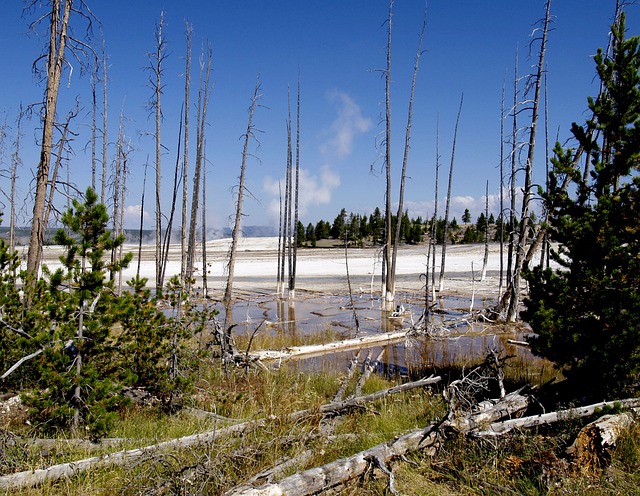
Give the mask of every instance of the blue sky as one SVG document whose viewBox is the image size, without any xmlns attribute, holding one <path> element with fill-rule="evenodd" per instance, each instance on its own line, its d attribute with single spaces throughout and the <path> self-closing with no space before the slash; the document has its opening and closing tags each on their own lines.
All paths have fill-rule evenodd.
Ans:
<svg viewBox="0 0 640 496">
<path fill-rule="evenodd" d="M 299 67 L 301 78 L 301 222 L 332 221 L 341 208 L 367 215 L 384 203 L 384 177 L 377 143 L 384 130 L 384 80 L 380 71 L 385 66 L 387 2 L 381 0 L 319 1 L 127 1 L 89 1 L 89 5 L 101 23 L 109 59 L 109 157 L 113 157 L 120 110 L 125 115 L 125 132 L 133 147 L 127 204 L 129 226 L 137 226 L 144 162 L 154 160 L 154 121 L 146 106 L 152 93 L 147 83 L 148 53 L 154 50 L 154 28 L 164 10 L 168 51 L 164 78 L 162 142 L 163 209 L 168 212 L 184 83 L 185 19 L 193 25 L 192 102 L 197 92 L 197 62 L 202 45 L 210 41 L 213 53 L 213 87 L 206 133 L 208 226 L 228 226 L 234 206 L 233 188 L 238 178 L 250 99 L 258 76 L 262 95 L 254 119 L 260 143 L 253 143 L 247 172 L 250 195 L 245 202 L 245 225 L 277 225 L 278 181 L 282 181 L 286 160 L 287 89 L 290 85 L 294 98 Z M 500 99 L 505 77 L 507 106 L 511 105 L 515 50 L 519 45 L 521 75 L 531 71 L 538 52 L 529 53 L 530 34 L 544 12 L 544 0 L 512 1 L 431 0 L 427 4 L 427 26 L 416 92 L 405 204 L 412 216 L 429 216 L 433 211 L 436 122 L 439 126 L 441 164 L 440 199 L 444 198 L 456 114 L 462 92 L 464 101 L 458 136 L 452 196 L 453 215 L 459 218 L 466 207 L 475 218 L 484 208 L 485 183 L 488 179 L 492 212 L 498 212 L 500 137 Z M 548 45 L 549 128 L 552 139 L 566 140 L 571 121 L 584 122 L 587 96 L 597 93 L 592 55 L 607 43 L 615 0 L 555 0 L 552 4 L 554 22 Z M 1 169 L 8 168 L 19 105 L 27 106 L 41 99 L 44 87 L 32 76 L 31 65 L 43 47 L 44 37 L 27 33 L 29 24 L 44 12 L 39 10 L 22 13 L 22 1 L 1 1 L 0 57 L 4 75 L 0 97 L 0 119 L 7 124 Z M 425 4 L 422 0 L 395 0 L 394 9 L 392 59 L 392 136 L 393 202 L 397 202 L 410 84 Z M 74 154 L 69 161 L 71 179 L 81 190 L 90 184 L 89 140 L 90 108 L 89 79 L 74 62 L 71 75 L 66 71 L 57 113 L 64 117 L 79 95 L 82 109 L 75 123 Z M 18 187 L 22 209 L 18 223 L 28 225 L 31 207 L 27 192 L 37 164 L 38 118 L 24 122 Z M 544 181 L 544 134 L 539 134 L 535 180 Z M 628 34 L 640 34 L 638 7 L 628 7 Z M 147 180 L 147 227 L 152 227 L 152 172 Z M 2 178 L 1 188 L 8 193 L 8 181 Z M 195 142 L 191 142 L 191 157 L 195 157 Z"/>
</svg>

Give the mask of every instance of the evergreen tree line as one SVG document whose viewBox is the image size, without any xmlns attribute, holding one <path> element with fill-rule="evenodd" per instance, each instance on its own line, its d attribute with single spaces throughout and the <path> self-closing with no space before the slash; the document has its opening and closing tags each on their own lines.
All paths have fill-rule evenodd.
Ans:
<svg viewBox="0 0 640 496">
<path fill-rule="evenodd" d="M 383 245 L 385 241 L 384 231 L 385 225 L 385 217 L 377 206 L 371 215 L 348 213 L 344 207 L 331 223 L 322 219 L 315 224 L 309 222 L 306 227 L 300 220 L 297 224 L 298 247 L 316 247 L 319 240 L 345 240 L 353 246 L 360 247 L 366 245 Z M 486 225 L 490 226 L 490 241 L 499 241 L 502 228 L 506 236 L 511 230 L 518 228 L 519 223 L 516 218 L 512 227 L 508 221 L 502 227 L 502 216 L 495 217 L 491 212 L 487 218 L 484 212 L 480 213 L 475 223 L 471 223 L 471 214 L 467 208 L 462 217 L 462 225 L 454 218 L 449 222 L 450 236 L 450 243 L 473 243 L 484 242 Z M 400 235 L 400 241 L 409 244 L 417 244 L 423 242 L 432 230 L 433 219 L 424 220 L 421 216 L 412 219 L 406 210 L 401 218 Z M 440 218 L 436 222 L 436 243 L 441 244 L 444 239 L 444 219 Z M 395 239 L 397 216 L 392 214 L 392 240 Z M 532 222 L 536 222 L 535 213 L 531 216 Z"/>
</svg>

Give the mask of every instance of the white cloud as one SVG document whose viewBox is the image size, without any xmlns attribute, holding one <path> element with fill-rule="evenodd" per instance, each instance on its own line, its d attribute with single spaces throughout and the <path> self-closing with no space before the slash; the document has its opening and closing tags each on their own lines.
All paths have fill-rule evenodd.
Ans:
<svg viewBox="0 0 640 496">
<path fill-rule="evenodd" d="M 319 171 L 319 174 L 314 175 L 307 169 L 300 168 L 299 208 L 301 217 L 305 215 L 310 207 L 318 206 L 331 203 L 332 193 L 340 184 L 340 176 L 327 166 L 323 166 Z M 285 178 L 275 179 L 268 176 L 263 179 L 263 189 L 273 197 L 268 206 L 269 215 L 274 219 L 278 219 L 280 208 L 280 193 L 284 196 L 285 182 Z"/>
<path fill-rule="evenodd" d="M 129 205 L 125 207 L 124 212 L 124 226 L 130 228 L 135 227 L 139 227 L 140 220 L 141 206 L 140 204 L 136 205 Z M 144 210 L 143 217 L 145 224 L 151 219 L 150 214 Z"/>
<path fill-rule="evenodd" d="M 341 185 L 340 175 L 336 171 L 336 164 L 348 158 L 353 151 L 354 141 L 358 135 L 367 132 L 372 126 L 371 120 L 363 116 L 360 108 L 350 96 L 343 92 L 336 90 L 327 95 L 327 99 L 336 105 L 337 116 L 325 132 L 326 139 L 318 146 L 324 164 L 317 169 L 300 168 L 299 210 L 300 216 L 304 216 L 310 208 L 331 203 L 333 191 Z M 267 206 L 268 215 L 277 223 L 280 212 L 280 196 L 284 195 L 285 183 L 285 178 L 273 178 L 268 176 L 263 179 L 263 190 L 272 197 Z"/>
<path fill-rule="evenodd" d="M 336 90 L 328 94 L 328 101 L 338 104 L 338 115 L 331 125 L 328 131 L 328 137 L 323 144 L 320 145 L 320 151 L 325 157 L 330 158 L 344 159 L 350 155 L 353 149 L 353 143 L 356 136 L 366 132 L 372 127 L 371 119 L 363 117 L 360 107 L 357 104 L 350 96 L 343 92 Z"/>
</svg>

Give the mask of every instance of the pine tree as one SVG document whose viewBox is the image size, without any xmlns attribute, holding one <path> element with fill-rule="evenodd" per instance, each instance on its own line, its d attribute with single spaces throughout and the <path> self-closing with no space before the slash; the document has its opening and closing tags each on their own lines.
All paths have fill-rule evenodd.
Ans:
<svg viewBox="0 0 640 496">
<path fill-rule="evenodd" d="M 470 209 L 466 208 L 462 216 L 462 221 L 465 225 L 466 224 L 470 223 L 471 219 L 471 215 L 469 210 Z"/>
<path fill-rule="evenodd" d="M 624 39 L 625 19 L 622 13 L 612 28 L 612 55 L 599 50 L 594 58 L 602 92 L 596 99 L 589 98 L 588 105 L 594 117 L 583 126 L 573 123 L 572 132 L 578 145 L 577 149 L 565 148 L 556 143 L 547 193 L 543 195 L 549 212 L 549 236 L 560 247 L 552 252 L 552 258 L 562 267 L 558 270 L 536 268 L 525 273 L 531 288 L 522 317 L 531 324 L 538 336 L 533 342 L 533 351 L 550 359 L 566 369 L 566 375 L 578 385 L 573 391 L 599 398 L 615 394 L 626 394 L 636 392 L 640 366 L 640 185 L 640 53 L 638 37 Z"/>
</svg>

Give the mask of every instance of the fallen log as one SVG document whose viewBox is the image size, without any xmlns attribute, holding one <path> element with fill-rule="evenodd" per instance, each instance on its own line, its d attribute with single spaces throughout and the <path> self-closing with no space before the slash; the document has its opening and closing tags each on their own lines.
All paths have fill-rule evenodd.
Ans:
<svg viewBox="0 0 640 496">
<path fill-rule="evenodd" d="M 543 425 L 551 424 L 564 419 L 579 418 L 591 415 L 599 409 L 619 407 L 624 408 L 636 408 L 640 407 L 640 398 L 631 398 L 617 401 L 602 402 L 581 407 L 542 414 L 499 422 L 493 423 L 484 431 L 475 431 L 471 434 L 476 437 L 489 437 L 503 434 L 517 428 L 530 428 Z"/>
<path fill-rule="evenodd" d="M 616 446 L 619 436 L 633 425 L 636 419 L 636 415 L 630 411 L 615 415 L 605 415 L 583 427 L 578 434 L 573 444 L 567 449 L 567 453 L 572 457 L 573 465 L 578 473 L 586 475 L 599 473 L 604 468 L 610 464 L 612 449 Z"/>
<path fill-rule="evenodd" d="M 331 462 L 321 467 L 312 468 L 295 474 L 275 483 L 264 484 L 258 487 L 240 486 L 226 493 L 225 496 L 261 496 L 294 495 L 300 496 L 314 494 L 341 484 L 365 472 L 369 465 L 371 459 L 378 459 L 387 462 L 393 459 L 401 457 L 411 452 L 434 446 L 438 439 L 438 432 L 434 429 L 426 434 L 424 428 L 404 435 L 391 442 L 380 444 L 351 456 Z"/>
<path fill-rule="evenodd" d="M 413 451 L 428 449 L 427 454 L 434 455 L 440 439 L 442 428 L 454 428 L 462 432 L 474 424 L 474 421 L 465 422 L 457 422 L 448 420 L 439 424 L 431 424 L 427 428 L 414 431 L 399 437 L 389 442 L 385 442 L 351 456 L 331 462 L 323 466 L 310 469 L 297 473 L 278 482 L 265 484 L 257 487 L 239 486 L 226 493 L 225 496 L 265 496 L 294 495 L 300 496 L 314 494 L 345 483 L 365 472 L 372 460 L 376 460 L 378 464 L 382 466 L 395 459 L 400 458 Z M 495 420 L 517 414 L 516 408 L 521 408 L 522 404 L 509 394 L 509 399 L 498 400 L 493 407 L 482 412 L 487 422 L 491 419 Z"/>
<path fill-rule="evenodd" d="M 169 449 L 184 448 L 200 444 L 212 442 L 219 437 L 242 433 L 247 429 L 266 424 L 264 418 L 243 423 L 232 426 L 170 440 L 141 448 L 130 450 L 124 450 L 114 453 L 95 456 L 77 461 L 55 465 L 44 469 L 28 470 L 0 477 L 0 490 L 9 490 L 40 485 L 48 481 L 54 481 L 64 477 L 71 477 L 91 469 L 114 465 L 123 465 L 128 462 L 136 461 L 154 452 Z"/>
<path fill-rule="evenodd" d="M 335 415 L 356 408 L 361 408 L 366 404 L 400 392 L 432 385 L 443 380 L 440 376 L 432 376 L 424 379 L 420 379 L 419 381 L 407 382 L 373 393 L 342 401 L 333 401 L 330 403 L 326 403 L 317 408 L 310 408 L 306 410 L 300 410 L 288 416 L 290 419 L 297 420 L 320 413 L 324 415 L 333 414 Z"/>
<path fill-rule="evenodd" d="M 249 354 L 250 359 L 265 361 L 284 361 L 292 359 L 313 357 L 336 351 L 348 351 L 365 347 L 379 346 L 394 343 L 416 335 L 415 329 L 405 329 L 400 331 L 371 335 L 323 344 L 292 347 L 282 350 L 268 350 L 256 351 Z"/>
<path fill-rule="evenodd" d="M 164 450 L 186 448 L 201 444 L 210 443 L 221 437 L 244 433 L 248 429 L 266 425 L 266 419 L 257 419 L 244 422 L 231 426 L 166 441 L 141 448 L 130 450 L 124 450 L 114 453 L 96 456 L 77 461 L 55 465 L 44 469 L 30 470 L 0 477 L 0 490 L 16 489 L 33 486 L 40 485 L 48 481 L 54 481 L 63 477 L 72 477 L 80 473 L 96 468 L 114 465 L 121 466 L 128 462 L 136 461 L 155 452 Z M 302 410 L 283 417 L 287 419 L 295 420 L 319 414 L 335 414 L 351 409 L 361 407 L 366 403 L 400 392 L 437 383 L 442 379 L 437 376 L 396 386 L 360 397 L 350 399 L 346 401 L 334 402 L 323 405 L 318 408 Z"/>
</svg>

